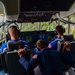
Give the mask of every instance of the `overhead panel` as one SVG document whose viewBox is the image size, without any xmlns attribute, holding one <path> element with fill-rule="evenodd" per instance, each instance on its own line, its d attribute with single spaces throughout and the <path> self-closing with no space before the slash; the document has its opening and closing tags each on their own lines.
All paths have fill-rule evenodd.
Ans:
<svg viewBox="0 0 75 75">
<path fill-rule="evenodd" d="M 20 5 L 19 0 L 1 0 L 3 3 L 6 9 L 7 16 L 8 15 L 18 15 L 19 13 L 19 3 Z"/>
</svg>

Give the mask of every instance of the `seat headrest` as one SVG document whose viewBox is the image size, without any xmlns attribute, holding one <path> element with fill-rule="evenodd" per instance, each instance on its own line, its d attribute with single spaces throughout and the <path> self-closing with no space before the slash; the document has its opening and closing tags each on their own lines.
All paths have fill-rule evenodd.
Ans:
<svg viewBox="0 0 75 75">
<path fill-rule="evenodd" d="M 21 41 L 17 41 L 15 42 L 8 42 L 8 51 L 12 51 L 17 50 L 21 48 L 22 48 L 22 44 Z"/>
</svg>

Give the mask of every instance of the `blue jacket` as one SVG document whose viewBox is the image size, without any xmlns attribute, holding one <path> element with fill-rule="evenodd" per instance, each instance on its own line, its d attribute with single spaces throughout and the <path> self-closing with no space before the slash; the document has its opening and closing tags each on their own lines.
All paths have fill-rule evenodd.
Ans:
<svg viewBox="0 0 75 75">
<path fill-rule="evenodd" d="M 50 46 L 51 44 L 51 48 L 57 50 L 57 44 L 60 38 L 61 40 L 61 37 L 58 37 L 58 38 L 49 43 Z"/>
<path fill-rule="evenodd" d="M 40 51 L 40 54 L 39 52 L 37 58 L 32 58 L 32 60 L 30 62 L 28 61 L 27 60 L 25 57 L 21 57 L 19 61 L 28 72 L 30 72 L 39 64 L 40 65 L 40 69 L 42 73 L 42 75 L 63 75 L 61 66 L 61 62 L 63 62 L 69 65 L 74 65 L 72 58 L 72 56 L 70 52 L 71 51 L 67 52 L 66 51 L 62 54 L 56 51 L 56 50 L 45 49 L 42 51 Z M 32 75 L 34 74 L 29 74 Z"/>
<path fill-rule="evenodd" d="M 0 52 L 4 52 L 4 48 L 7 48 L 7 44 L 9 42 L 7 42 L 3 44 L 2 43 L 1 51 Z M 27 41 L 23 41 L 22 39 L 22 43 L 23 47 L 25 44 L 29 46 Z M 15 42 L 20 40 L 10 40 L 10 42 Z"/>
</svg>

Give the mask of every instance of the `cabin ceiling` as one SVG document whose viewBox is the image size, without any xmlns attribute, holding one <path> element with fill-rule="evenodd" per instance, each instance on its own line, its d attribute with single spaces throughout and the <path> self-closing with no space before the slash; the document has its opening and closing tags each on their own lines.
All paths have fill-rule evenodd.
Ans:
<svg viewBox="0 0 75 75">
<path fill-rule="evenodd" d="M 61 18 L 66 17 L 70 15 L 75 13 L 75 0 L 74 2 L 68 11 L 62 11 L 60 12 L 60 16 Z"/>
<path fill-rule="evenodd" d="M 21 12 L 20 10 L 20 2 L 21 0 L 1 0 L 4 4 L 6 9 L 7 17 L 8 19 L 12 19 L 13 21 L 14 19 L 17 20 L 19 17 Z M 60 11 L 60 10 L 58 12 L 60 12 L 60 15 L 62 18 L 65 17 L 71 14 L 75 13 L 75 0 L 66 0 L 66 3 L 65 0 L 51 0 L 52 2 L 55 2 L 55 4 L 59 4 L 59 6 L 62 6 L 62 7 L 65 6 L 67 11 Z M 35 14 L 35 16 L 34 15 L 32 15 L 32 13 L 28 13 L 28 14 L 24 12 L 26 15 L 25 16 L 27 20 L 27 21 L 30 21 L 30 19 L 32 18 L 32 20 L 31 21 L 35 21 L 35 20 L 33 20 L 33 18 L 36 19 L 36 21 L 40 21 L 42 19 L 42 14 L 38 14 L 33 12 Z M 54 13 L 52 14 L 52 12 L 49 11 L 48 13 L 51 13 L 44 17 L 44 15 L 47 12 L 43 13 L 43 17 L 44 17 L 44 19 L 43 19 L 44 22 L 45 20 L 50 20 L 50 18 L 52 17 L 52 15 L 56 14 L 56 13 Z M 40 17 L 38 17 L 38 15 L 41 15 L 41 19 L 38 19 L 38 20 L 36 18 L 40 18 Z M 27 16 L 29 14 L 29 15 L 31 15 L 31 17 L 28 16 L 27 18 Z M 61 5 L 61 1 L 63 4 Z M 64 1 L 65 3 L 63 3 Z M 26 20 L 23 20 L 26 21 Z M 48 16 L 50 16 L 48 17 Z M 32 17 L 34 17 L 32 18 Z M 23 1 L 23 0 L 22 0 Z M 27 1 L 27 0 L 26 0 Z M 58 3 L 57 3 L 58 2 Z M 53 4 L 52 5 L 53 5 Z M 58 6 L 57 7 L 58 7 Z M 54 12 L 54 11 L 53 12 Z M 47 18 L 46 17 L 47 17 Z M 46 18 L 46 19 L 45 18 Z"/>
</svg>

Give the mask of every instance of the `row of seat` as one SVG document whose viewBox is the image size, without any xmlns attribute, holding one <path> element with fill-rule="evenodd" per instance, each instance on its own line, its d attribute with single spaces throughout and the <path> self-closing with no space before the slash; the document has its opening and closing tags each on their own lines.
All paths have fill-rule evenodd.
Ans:
<svg viewBox="0 0 75 75">
<path fill-rule="evenodd" d="M 13 41 L 12 43 L 8 43 L 9 46 L 8 46 L 9 48 L 8 48 L 9 50 L 8 52 L 2 53 L 0 54 L 0 57 L 1 57 L 1 63 L 2 63 L 2 66 L 6 73 L 8 73 L 9 75 L 26 75 L 26 70 L 23 68 L 23 66 L 18 62 L 19 61 L 19 57 L 17 51 L 14 51 L 16 46 L 17 47 L 17 50 L 21 44 L 20 41 L 14 43 Z M 71 38 L 73 42 L 71 42 L 71 50 L 75 60 L 75 50 L 74 50 L 74 47 L 75 47 L 75 41 L 73 41 L 73 37 Z M 27 56 L 28 60 L 30 60 L 30 51 L 29 50 L 26 56 Z M 60 49 L 63 50 L 63 46 L 65 44 L 61 43 L 61 48 Z M 68 36 L 67 38 L 69 38 Z M 12 48 L 12 47 L 14 47 Z M 13 49 L 11 50 L 11 49 Z M 71 35 L 72 36 L 72 35 Z"/>
</svg>

